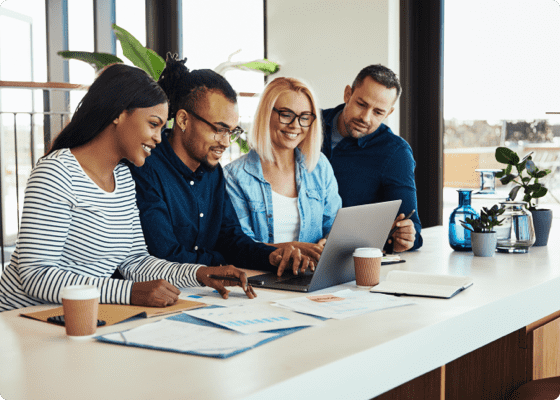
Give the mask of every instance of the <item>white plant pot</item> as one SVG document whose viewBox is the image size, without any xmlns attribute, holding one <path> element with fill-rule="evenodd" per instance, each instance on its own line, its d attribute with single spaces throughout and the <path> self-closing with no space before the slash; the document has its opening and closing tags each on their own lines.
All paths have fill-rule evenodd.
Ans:
<svg viewBox="0 0 560 400">
<path fill-rule="evenodd" d="M 472 250 L 475 256 L 489 257 L 493 257 L 496 249 L 497 241 L 497 236 L 496 232 L 471 232 L 471 240 Z"/>
</svg>

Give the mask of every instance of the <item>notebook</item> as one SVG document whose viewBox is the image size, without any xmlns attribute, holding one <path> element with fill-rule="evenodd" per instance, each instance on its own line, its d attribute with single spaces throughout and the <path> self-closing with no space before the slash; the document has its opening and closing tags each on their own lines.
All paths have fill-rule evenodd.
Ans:
<svg viewBox="0 0 560 400">
<path fill-rule="evenodd" d="M 407 271 L 393 270 L 388 273 L 386 280 L 381 282 L 370 290 L 372 292 L 388 294 L 443 298 L 450 298 L 473 284 L 472 278 L 463 276 L 440 275 L 428 274 Z"/>
<path fill-rule="evenodd" d="M 373 247 L 382 249 L 384 245 L 400 206 L 401 200 L 342 208 L 338 212 L 328 237 L 321 256 L 314 273 L 307 271 L 304 275 L 295 276 L 289 271 L 285 271 L 281 277 L 277 277 L 275 272 L 250 277 L 263 281 L 263 285 L 258 287 L 303 292 L 310 292 L 355 280 L 355 274 L 352 255 L 355 248 L 362 247 Z"/>
</svg>

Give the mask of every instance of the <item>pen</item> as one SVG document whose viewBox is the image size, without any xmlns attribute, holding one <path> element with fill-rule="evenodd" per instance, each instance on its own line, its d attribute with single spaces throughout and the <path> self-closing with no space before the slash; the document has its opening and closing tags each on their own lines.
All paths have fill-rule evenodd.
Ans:
<svg viewBox="0 0 560 400">
<path fill-rule="evenodd" d="M 212 279 L 223 280 L 227 280 L 241 283 L 241 281 L 239 278 L 232 276 L 227 276 L 215 275 L 211 274 L 208 276 Z M 264 281 L 256 279 L 250 278 L 248 278 L 248 283 L 254 286 L 262 286 L 264 285 Z"/>
<path fill-rule="evenodd" d="M 400 228 L 396 226 L 389 232 L 388 239 L 391 238 L 394 233 Z M 415 213 L 415 209 L 414 209 L 402 220 L 410 219 L 413 214 Z"/>
</svg>

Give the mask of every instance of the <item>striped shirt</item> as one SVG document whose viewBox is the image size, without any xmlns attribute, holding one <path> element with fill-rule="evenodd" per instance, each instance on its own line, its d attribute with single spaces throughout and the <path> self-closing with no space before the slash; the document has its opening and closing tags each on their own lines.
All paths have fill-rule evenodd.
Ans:
<svg viewBox="0 0 560 400">
<path fill-rule="evenodd" d="M 101 292 L 100 303 L 130 304 L 130 298 L 133 282 L 165 279 L 177 287 L 200 286 L 195 274 L 200 265 L 171 262 L 159 259 L 148 254 L 141 227 L 135 195 L 135 185 L 127 166 L 120 164 L 114 169 L 115 189 L 112 193 L 103 191 L 85 173 L 68 148 L 53 152 L 39 161 L 31 174 L 27 185 L 18 241 L 9 265 L 2 274 L 0 280 L 0 312 L 45 303 L 61 303 L 60 291 L 67 285 L 84 284 L 97 286 Z M 125 280 L 111 279 L 112 274 L 118 268 Z"/>
</svg>

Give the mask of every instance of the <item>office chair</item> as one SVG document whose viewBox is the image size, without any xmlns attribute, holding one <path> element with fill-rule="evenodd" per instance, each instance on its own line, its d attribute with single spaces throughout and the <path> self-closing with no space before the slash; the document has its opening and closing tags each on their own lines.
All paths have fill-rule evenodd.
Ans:
<svg viewBox="0 0 560 400">
<path fill-rule="evenodd" d="M 558 377 L 554 377 L 535 380 L 526 383 L 514 391 L 509 398 L 509 400 L 553 400 L 560 399 L 560 376 Z"/>
</svg>

